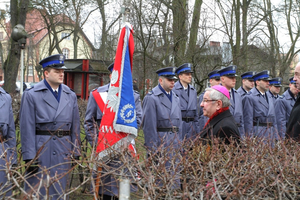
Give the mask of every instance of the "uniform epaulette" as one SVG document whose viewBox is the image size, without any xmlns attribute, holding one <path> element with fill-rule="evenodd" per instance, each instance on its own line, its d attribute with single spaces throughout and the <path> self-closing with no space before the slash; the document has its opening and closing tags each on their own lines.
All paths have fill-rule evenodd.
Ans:
<svg viewBox="0 0 300 200">
<path fill-rule="evenodd" d="M 286 96 L 285 95 L 281 95 L 277 98 L 282 99 Z"/>
<path fill-rule="evenodd" d="M 152 95 L 153 93 L 152 89 L 151 91 L 148 92 L 149 95 Z"/>
<path fill-rule="evenodd" d="M 92 92 L 98 89 L 99 88 L 96 88 L 92 89 L 91 93 Z"/>
<path fill-rule="evenodd" d="M 33 86 L 29 88 L 24 89 L 26 90 L 24 91 L 28 91 L 34 88 L 34 86 Z"/>
<path fill-rule="evenodd" d="M 134 90 L 135 93 L 140 94 L 138 91 Z"/>
</svg>

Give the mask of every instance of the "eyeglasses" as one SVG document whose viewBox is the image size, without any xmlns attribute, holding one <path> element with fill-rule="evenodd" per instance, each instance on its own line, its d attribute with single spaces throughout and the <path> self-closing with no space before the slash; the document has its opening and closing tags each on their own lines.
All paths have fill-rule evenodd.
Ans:
<svg viewBox="0 0 300 200">
<path fill-rule="evenodd" d="M 203 99 L 202 102 L 205 103 L 216 101 L 218 100 L 213 100 Z"/>
</svg>

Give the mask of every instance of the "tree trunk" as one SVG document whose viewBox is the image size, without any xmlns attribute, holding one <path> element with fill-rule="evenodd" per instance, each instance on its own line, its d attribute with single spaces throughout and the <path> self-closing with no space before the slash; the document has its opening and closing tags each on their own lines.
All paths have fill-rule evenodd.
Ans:
<svg viewBox="0 0 300 200">
<path fill-rule="evenodd" d="M 173 34 L 174 54 L 174 62 L 175 66 L 179 66 L 183 62 L 185 61 L 185 55 L 187 39 L 188 39 L 187 34 L 188 33 L 187 28 L 187 18 L 186 20 L 187 14 L 187 1 L 185 0 L 173 0 L 172 4 L 173 18 Z"/>
<path fill-rule="evenodd" d="M 10 46 L 10 50 L 9 50 L 7 58 L 3 65 L 5 82 L 4 84 L 4 88 L 7 92 L 11 93 L 15 92 L 16 86 L 16 79 L 18 74 L 20 62 L 20 48 L 16 42 L 15 42 L 10 38 L 9 42 Z M 25 28 L 26 14 L 28 9 L 29 1 L 30 0 L 12 0 L 10 1 L 10 5 L 11 19 L 10 24 L 12 28 L 16 25 L 19 24 L 23 25 Z M 20 85 L 22 86 L 22 82 Z"/>
<path fill-rule="evenodd" d="M 200 14 L 201 8 L 203 1 L 201 0 L 195 0 L 194 8 L 193 13 L 192 21 L 190 31 L 190 36 L 189 43 L 186 55 L 187 62 L 193 63 L 193 58 L 195 50 L 195 48 L 197 43 L 199 24 L 200 18 Z"/>
</svg>

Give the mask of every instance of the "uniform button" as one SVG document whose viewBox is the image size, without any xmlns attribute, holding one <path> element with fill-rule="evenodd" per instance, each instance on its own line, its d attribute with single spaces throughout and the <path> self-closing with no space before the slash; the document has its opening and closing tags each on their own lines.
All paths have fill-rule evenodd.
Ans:
<svg viewBox="0 0 300 200">
<path fill-rule="evenodd" d="M 53 122 L 54 125 L 56 125 L 56 122 Z"/>
<path fill-rule="evenodd" d="M 53 137 L 53 140 L 56 140 L 56 137 Z"/>
<path fill-rule="evenodd" d="M 54 150 L 53 155 L 56 155 L 56 152 Z"/>
</svg>

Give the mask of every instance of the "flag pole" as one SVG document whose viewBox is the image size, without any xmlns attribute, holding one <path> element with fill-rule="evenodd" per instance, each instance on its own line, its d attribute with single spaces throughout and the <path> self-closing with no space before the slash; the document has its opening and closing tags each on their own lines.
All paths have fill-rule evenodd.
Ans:
<svg viewBox="0 0 300 200">
<path fill-rule="evenodd" d="M 94 200 L 97 200 L 99 195 L 100 180 L 100 175 L 102 171 L 102 167 L 101 166 L 97 166 L 97 173 L 96 171 L 97 175 L 96 178 L 95 191 Z"/>
</svg>

